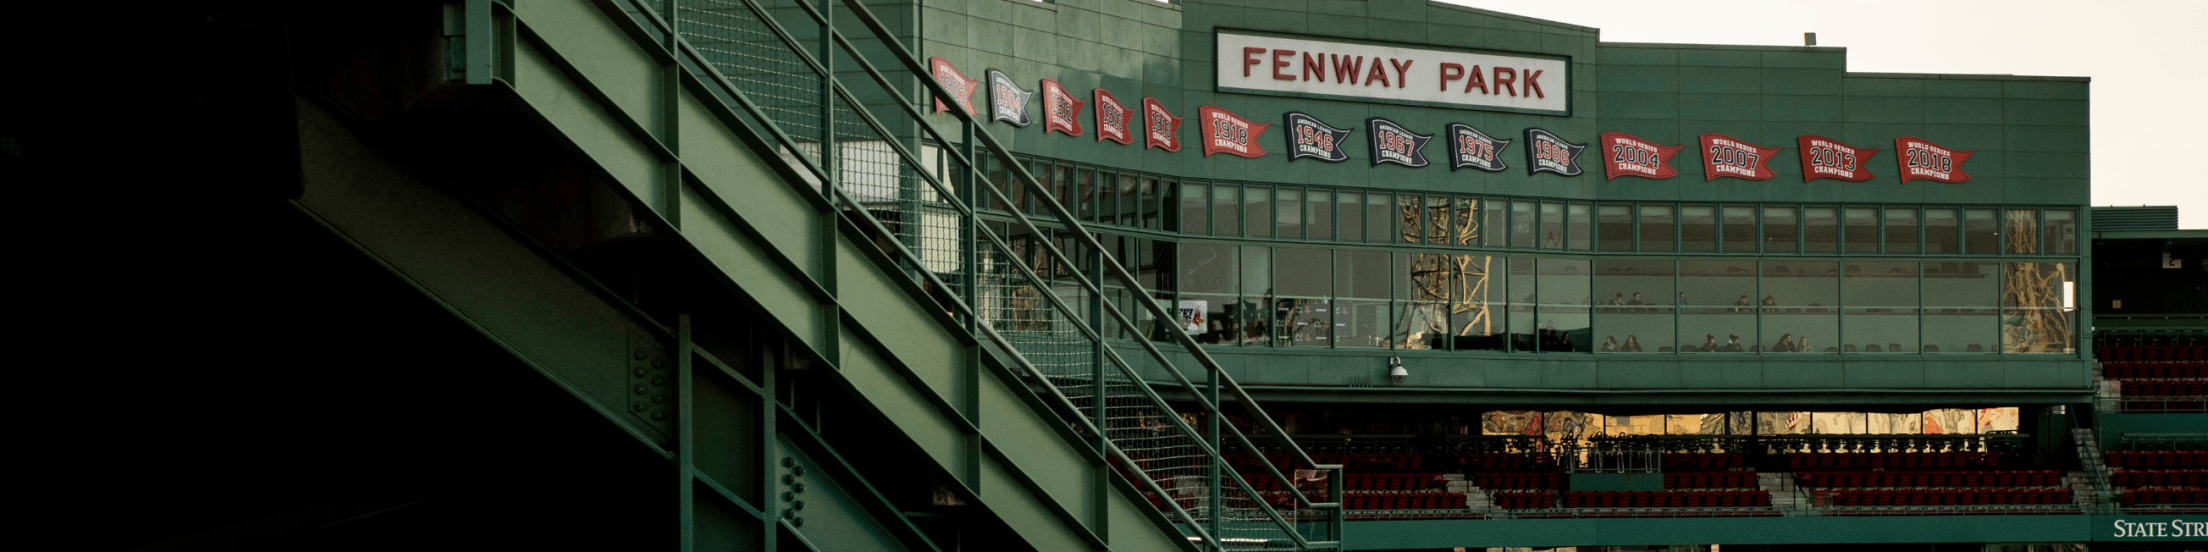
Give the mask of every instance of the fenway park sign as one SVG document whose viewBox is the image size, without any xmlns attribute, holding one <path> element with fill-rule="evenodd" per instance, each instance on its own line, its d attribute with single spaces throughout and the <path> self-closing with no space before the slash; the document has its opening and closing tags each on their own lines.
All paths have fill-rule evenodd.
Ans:
<svg viewBox="0 0 2208 552">
<path fill-rule="evenodd" d="M 1222 32 L 1216 35 L 1217 86 L 1222 91 L 1285 93 L 1422 104 L 1569 115 L 1569 62 L 1562 60 L 1247 35 Z"/>
</svg>

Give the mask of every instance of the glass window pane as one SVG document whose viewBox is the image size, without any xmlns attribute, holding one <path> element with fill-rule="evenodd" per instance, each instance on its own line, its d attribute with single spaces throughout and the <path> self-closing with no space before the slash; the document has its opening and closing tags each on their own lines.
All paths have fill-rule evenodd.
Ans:
<svg viewBox="0 0 2208 552">
<path fill-rule="evenodd" d="M 1797 251 L 1797 242 L 1799 235 L 1798 222 L 1795 208 L 1789 207 L 1768 207 L 1764 210 L 1764 251 L 1768 253 L 1793 253 Z"/>
<path fill-rule="evenodd" d="M 1136 214 L 1142 228 L 1156 230 L 1160 228 L 1160 182 L 1155 178 L 1145 177 L 1140 180 L 1140 202 L 1136 209 Z"/>
<path fill-rule="evenodd" d="M 2031 209 L 2011 209 L 2006 212 L 2005 245 L 2005 252 L 2009 254 L 2037 254 L 2039 249 L 2037 210 Z"/>
<path fill-rule="evenodd" d="M 1510 348 L 1516 352 L 1533 352 L 1537 350 L 1536 318 L 1536 261 L 1532 258 L 1517 257 L 1509 259 L 1509 276 L 1506 280 L 1508 291 L 1509 310 L 1505 320 L 1510 336 Z"/>
<path fill-rule="evenodd" d="M 1592 206 L 1587 204 L 1572 204 L 1568 206 L 1569 226 L 1567 231 L 1569 248 L 1576 251 L 1586 251 L 1591 249 L 1593 237 L 1591 215 Z"/>
<path fill-rule="evenodd" d="M 1450 268 L 1453 273 L 1450 314 L 1453 339 L 1452 348 L 1456 350 L 1503 351 L 1504 347 L 1502 305 L 1497 304 L 1490 291 L 1503 284 L 1505 258 L 1485 255 L 1450 255 Z"/>
<path fill-rule="evenodd" d="M 1179 248 L 1180 311 L 1183 317 L 1182 326 L 1201 344 L 1232 344 L 1238 326 L 1228 312 L 1239 292 L 1238 248 L 1234 246 L 1210 244 L 1182 244 Z"/>
<path fill-rule="evenodd" d="M 1389 313 L 1389 299 L 1391 295 L 1390 264 L 1389 253 L 1380 251 L 1340 251 L 1335 256 L 1335 325 L 1336 347 L 1379 348 L 1386 347 L 1391 317 Z"/>
<path fill-rule="evenodd" d="M 1916 210 L 1912 208 L 1888 208 L 1885 213 L 1885 252 L 1890 253 L 1916 253 L 1918 249 L 1918 232 Z"/>
<path fill-rule="evenodd" d="M 1392 333 L 1394 349 L 1440 349 L 1448 347 L 1444 338 L 1447 334 L 1450 282 L 1448 266 L 1451 255 L 1415 253 L 1397 253 L 1395 269 L 1397 281 L 1393 308 L 1396 318 Z"/>
<path fill-rule="evenodd" d="M 1987 262 L 1928 262 L 1923 265 L 1923 290 L 1921 296 L 1924 312 L 1922 329 L 1923 353 L 1974 353 L 1993 352 L 1999 320 L 1996 308 L 1999 285 L 1996 279 L 1999 264 Z"/>
<path fill-rule="evenodd" d="M 1641 260 L 1596 260 L 1592 285 L 1596 297 L 1606 298 L 1595 309 L 1593 329 L 1603 338 L 1596 348 L 1598 352 L 1636 352 L 1675 353 L 1674 308 L 1684 297 L 1674 295 L 1674 262 Z"/>
<path fill-rule="evenodd" d="M 1142 209 L 1140 196 L 1142 187 L 1146 182 L 1154 182 L 1154 179 L 1140 178 L 1131 174 L 1120 174 L 1117 224 L 1124 226 L 1136 226 L 1140 224 L 1138 217 Z M 1039 212 L 1047 213 L 1048 209 L 1039 207 Z"/>
<path fill-rule="evenodd" d="M 1670 252 L 1676 250 L 1674 239 L 1674 221 L 1671 206 L 1641 206 L 1639 209 L 1640 221 L 1639 229 L 1640 251 Z"/>
<path fill-rule="evenodd" d="M 1083 168 L 1078 171 L 1076 179 L 1077 183 L 1073 196 L 1068 198 L 1074 205 L 1077 216 L 1083 221 L 1095 221 L 1097 209 L 1096 201 L 1095 170 L 1087 168 Z"/>
<path fill-rule="evenodd" d="M 1394 230 L 1400 218 L 1396 213 L 1393 199 L 1386 192 L 1366 192 L 1366 241 L 1375 242 L 1391 242 L 1400 243 L 1401 238 Z"/>
<path fill-rule="evenodd" d="M 1591 333 L 1589 313 L 1590 275 L 1590 261 L 1578 259 L 1538 259 L 1538 314 L 1539 328 L 1534 332 L 1541 351 L 1578 352 L 1590 352 L 1594 344 Z"/>
<path fill-rule="evenodd" d="M 1679 288 L 1682 293 L 1679 324 L 1683 352 L 1744 352 L 1758 344 L 1754 296 L 1757 292 L 1757 274 L 1755 261 L 1721 261 L 1689 260 L 1680 262 Z"/>
<path fill-rule="evenodd" d="M 1845 222 L 1845 253 L 1878 253 L 1880 241 L 1877 210 L 1870 208 L 1848 208 L 1844 210 Z"/>
<path fill-rule="evenodd" d="M 2074 349 L 2075 264 L 2050 262 L 2004 263 L 2001 333 L 2002 353 L 2073 353 Z"/>
<path fill-rule="evenodd" d="M 1848 262 L 1843 269 L 1843 353 L 1917 353 L 1920 271 L 1917 262 Z"/>
<path fill-rule="evenodd" d="M 1326 249 L 1292 248 L 1277 248 L 1273 254 L 1275 287 L 1272 296 L 1274 345 L 1284 347 L 1327 347 L 1331 343 L 1333 310 L 1331 303 L 1332 285 L 1333 251 Z"/>
<path fill-rule="evenodd" d="M 2045 233 L 2046 253 L 2053 255 L 2072 255 L 2077 253 L 2077 232 L 2075 212 L 2070 210 L 2049 210 L 2045 212 L 2046 224 Z"/>
<path fill-rule="evenodd" d="M 1320 190 L 1312 190 L 1306 192 L 1307 197 L 1308 221 L 1306 228 L 1308 239 L 1319 240 L 1334 240 L 1334 221 L 1333 212 L 1335 205 L 1330 191 Z"/>
<path fill-rule="evenodd" d="M 1272 237 L 1274 228 L 1271 189 L 1266 187 L 1250 186 L 1243 190 L 1244 217 L 1246 221 L 1245 228 L 1249 237 Z"/>
<path fill-rule="evenodd" d="M 1926 209 L 1924 213 L 1925 223 L 1924 252 L 1932 254 L 1953 254 L 1959 252 L 1960 236 L 1956 211 L 1952 209 Z"/>
<path fill-rule="evenodd" d="M 1541 249 L 1563 249 L 1563 242 L 1565 222 L 1562 211 L 1563 204 L 1551 202 L 1545 202 L 1540 204 Z"/>
<path fill-rule="evenodd" d="M 1284 188 L 1276 191 L 1275 211 L 1278 223 L 1277 237 L 1286 239 L 1303 238 L 1304 210 L 1301 190 Z"/>
<path fill-rule="evenodd" d="M 1633 250 L 1632 236 L 1633 232 L 1630 207 L 1622 205 L 1599 205 L 1598 210 L 1598 226 L 1600 250 L 1606 252 L 1621 252 Z"/>
<path fill-rule="evenodd" d="M 1337 219 L 1340 234 L 1339 239 L 1346 241 L 1363 241 L 1364 228 L 1363 197 L 1362 193 L 1354 191 L 1340 191 L 1335 193 L 1335 199 L 1337 203 Z"/>
<path fill-rule="evenodd" d="M 1763 265 L 1761 288 L 1764 292 L 1761 334 L 1772 340 L 1762 348 L 1764 352 L 1839 353 L 1838 312 L 1839 265 L 1830 261 L 1765 261 Z"/>
<path fill-rule="evenodd" d="M 1454 203 L 1451 224 L 1453 231 L 1452 245 L 1478 246 L 1480 234 L 1479 217 L 1479 199 L 1468 197 L 1456 197 Z"/>
<path fill-rule="evenodd" d="M 1212 189 L 1213 221 L 1213 235 L 1232 236 L 1241 236 L 1240 213 L 1240 204 L 1237 197 L 1239 191 L 1236 187 L 1228 185 L 1214 185 Z"/>
<path fill-rule="evenodd" d="M 1210 196 L 1207 186 L 1199 184 L 1189 184 L 1183 183 L 1181 187 L 1182 216 L 1181 231 L 1187 234 L 1202 235 L 1209 234 Z"/>
<path fill-rule="evenodd" d="M 1803 217 L 1805 224 L 1805 242 L 1804 253 L 1830 253 L 1838 251 L 1838 240 L 1839 234 L 1837 209 L 1828 207 L 1803 208 Z"/>
<path fill-rule="evenodd" d="M 1978 255 L 1990 255 L 1998 252 L 1997 244 L 1999 238 L 1997 221 L 1993 210 L 1971 209 L 1965 211 L 1964 231 L 1965 241 L 1965 254 Z"/>
<path fill-rule="evenodd" d="M 1446 196 L 1430 195 L 1426 197 L 1425 208 L 1422 212 L 1425 219 L 1424 225 L 1426 238 L 1424 243 L 1439 245 L 1450 244 L 1453 231 L 1451 224 L 1452 200 Z"/>
<path fill-rule="evenodd" d="M 1240 324 L 1240 344 L 1246 345 L 1265 346 L 1270 340 L 1275 319 L 1270 307 L 1270 300 L 1274 286 L 1270 260 L 1272 248 L 1265 247 L 1243 246 L 1241 250 L 1240 268 L 1242 289 L 1239 300 L 1231 310 Z"/>
<path fill-rule="evenodd" d="M 1531 248 L 1535 246 L 1535 203 L 1528 201 L 1514 201 L 1511 206 L 1511 242 L 1513 248 Z"/>
<path fill-rule="evenodd" d="M 1482 242 L 1483 246 L 1499 248 L 1508 246 L 1508 216 L 1510 201 L 1499 198 L 1484 198 L 1483 219 L 1481 224 Z"/>
<path fill-rule="evenodd" d="M 1755 208 L 1742 206 L 1727 206 L 1722 208 L 1723 218 L 1723 246 L 1725 252 L 1752 253 L 1757 252 L 1757 221 Z"/>
<path fill-rule="evenodd" d="M 1716 252 L 1717 234 L 1716 208 L 1709 206 L 1690 206 L 1680 207 L 1681 240 L 1682 250 L 1689 252 Z"/>
<path fill-rule="evenodd" d="M 1415 194 L 1398 194 L 1396 198 L 1398 205 L 1392 216 L 1395 226 L 1391 234 L 1397 243 L 1423 243 L 1425 234 L 1422 198 Z"/>
</svg>

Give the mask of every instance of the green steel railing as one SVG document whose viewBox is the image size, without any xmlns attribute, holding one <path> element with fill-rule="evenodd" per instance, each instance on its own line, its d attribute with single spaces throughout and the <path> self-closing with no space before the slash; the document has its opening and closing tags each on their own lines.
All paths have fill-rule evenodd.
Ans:
<svg viewBox="0 0 2208 552">
<path fill-rule="evenodd" d="M 876 244 L 925 291 L 968 331 L 1003 354 L 1079 432 L 1093 437 L 1099 454 L 1193 542 L 1212 550 L 1338 549 L 1342 523 L 1342 466 L 1316 464 L 1174 321 L 1178 319 L 1104 245 L 973 116 L 956 107 L 934 121 L 920 108 L 931 100 L 960 104 L 889 27 L 859 0 L 679 0 L 621 5 L 676 53 L 677 63 L 694 73 L 748 126 L 777 146 L 785 163 L 858 227 L 876 234 Z M 1188 393 L 1199 420 L 1188 421 L 1118 352 L 1126 344 L 1136 346 Z M 1259 432 L 1275 439 L 1290 465 L 1276 467 L 1253 438 L 1223 420 L 1228 400 L 1237 403 Z M 1155 335 L 1177 344 L 1199 364 L 1194 377 L 1173 363 L 1149 337 Z M 1039 223 L 1015 199 L 1029 197 L 1056 220 Z M 983 222 L 981 204 L 1015 206 L 987 216 L 999 222 Z M 1230 465 L 1229 458 L 1255 458 L 1246 475 Z M 934 123 L 955 125 L 958 137 L 945 136 Z"/>
</svg>

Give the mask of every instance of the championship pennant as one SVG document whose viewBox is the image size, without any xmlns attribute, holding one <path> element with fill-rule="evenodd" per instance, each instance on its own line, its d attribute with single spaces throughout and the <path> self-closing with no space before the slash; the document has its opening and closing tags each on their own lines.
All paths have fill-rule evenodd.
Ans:
<svg viewBox="0 0 2208 552">
<path fill-rule="evenodd" d="M 1907 136 L 1896 138 L 1897 162 L 1901 175 L 1902 184 L 1913 180 L 1922 179 L 1946 183 L 1961 183 L 1969 180 L 1970 176 L 1962 170 L 1962 165 L 1976 150 L 1957 151 L 1934 144 L 1924 139 Z"/>
<path fill-rule="evenodd" d="M 1132 114 L 1131 110 L 1102 88 L 1098 88 L 1093 91 L 1095 111 L 1094 117 L 1098 124 L 1097 141 L 1109 140 L 1125 145 L 1131 144 L 1132 136 L 1128 126 Z"/>
<path fill-rule="evenodd" d="M 1499 157 L 1500 152 L 1510 144 L 1511 140 L 1490 137 L 1468 125 L 1457 123 L 1451 123 L 1446 127 L 1451 140 L 1451 170 L 1469 168 L 1489 172 L 1500 172 L 1506 170 L 1507 166 Z"/>
<path fill-rule="evenodd" d="M 976 114 L 976 110 L 972 104 L 971 96 L 978 81 L 967 78 L 942 57 L 932 57 L 930 61 L 931 73 L 934 79 L 954 98 L 968 115 Z M 948 113 L 949 109 L 939 97 L 935 103 L 936 113 Z"/>
<path fill-rule="evenodd" d="M 1679 174 L 1671 160 L 1684 146 L 1661 146 L 1635 136 L 1620 132 L 1608 132 L 1600 135 L 1601 143 L 1612 156 L 1604 165 L 1607 179 L 1613 180 L 1622 176 L 1630 176 L 1661 180 L 1675 177 Z"/>
<path fill-rule="evenodd" d="M 1814 135 L 1802 135 L 1798 139 L 1804 183 L 1819 179 L 1827 178 L 1853 182 L 1865 182 L 1873 177 L 1869 170 L 1868 160 L 1880 149 L 1876 148 L 1856 148 L 1825 137 Z"/>
<path fill-rule="evenodd" d="M 1203 145 L 1204 153 L 1207 157 L 1215 153 L 1223 153 L 1249 158 L 1262 157 L 1267 153 L 1256 140 L 1269 127 L 1271 123 L 1256 123 L 1217 106 L 1206 105 L 1199 108 L 1200 128 L 1204 136 Z"/>
<path fill-rule="evenodd" d="M 1423 147 L 1432 139 L 1432 135 L 1419 135 L 1391 121 L 1381 118 L 1376 117 L 1368 119 L 1372 157 L 1371 161 L 1374 166 L 1384 163 L 1392 163 L 1414 168 L 1425 167 L 1429 162 L 1423 155 Z"/>
<path fill-rule="evenodd" d="M 985 72 L 990 83 L 990 96 L 993 120 L 1005 121 L 1020 128 L 1032 125 L 1027 113 L 1027 101 L 1035 93 L 1021 89 L 1010 77 L 993 68 Z"/>
<path fill-rule="evenodd" d="M 1170 152 L 1176 152 L 1182 147 L 1178 137 L 1178 129 L 1184 118 L 1171 115 L 1161 104 L 1151 97 L 1145 97 L 1142 104 L 1145 121 L 1146 148 L 1152 147 L 1164 149 Z"/>
<path fill-rule="evenodd" d="M 1341 146 L 1352 130 L 1334 128 L 1309 115 L 1298 112 L 1287 112 L 1284 117 L 1288 136 L 1290 160 L 1311 159 L 1332 163 L 1339 163 L 1348 159 L 1346 152 Z"/>
<path fill-rule="evenodd" d="M 1550 132 L 1539 128 L 1527 128 L 1525 132 L 1528 143 L 1527 148 L 1529 175 L 1545 172 L 1549 172 L 1565 176 L 1577 176 L 1583 173 L 1576 163 L 1576 158 L 1587 146 L 1573 144 Z"/>
<path fill-rule="evenodd" d="M 1052 131 L 1059 131 L 1071 136 L 1080 136 L 1084 131 L 1079 119 L 1080 111 L 1086 102 L 1074 98 L 1055 79 L 1042 79 L 1041 84 L 1045 114 L 1046 134 Z"/>
<path fill-rule="evenodd" d="M 1725 135 L 1710 133 L 1701 136 L 1701 145 L 1705 154 L 1705 182 L 1722 177 L 1731 177 L 1752 180 L 1769 180 L 1777 175 L 1768 166 L 1770 159 L 1778 154 L 1782 148 L 1767 148 L 1753 145 Z"/>
</svg>

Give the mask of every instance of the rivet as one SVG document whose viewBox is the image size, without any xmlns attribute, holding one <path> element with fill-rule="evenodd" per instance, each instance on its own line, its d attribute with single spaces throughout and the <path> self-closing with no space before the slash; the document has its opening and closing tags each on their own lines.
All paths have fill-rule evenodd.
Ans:
<svg viewBox="0 0 2208 552">
<path fill-rule="evenodd" d="M 800 527 L 800 528 L 804 526 L 804 519 L 800 517 L 796 517 L 791 520 L 792 525 L 795 527 Z"/>
<path fill-rule="evenodd" d="M 640 360 L 647 358 L 648 354 L 645 350 L 639 349 L 634 352 L 634 358 Z"/>
<path fill-rule="evenodd" d="M 654 376 L 651 381 L 652 385 L 657 386 L 661 386 L 665 385 L 666 381 L 666 376 Z"/>
<path fill-rule="evenodd" d="M 665 368 L 665 359 L 654 359 L 650 362 L 653 368 Z"/>
<path fill-rule="evenodd" d="M 792 467 L 792 472 L 796 475 L 800 477 L 804 476 L 806 472 L 805 467 L 801 465 Z"/>
<path fill-rule="evenodd" d="M 790 492 L 785 491 L 781 496 L 782 501 L 788 502 L 794 500 L 794 495 Z"/>
<path fill-rule="evenodd" d="M 651 418 L 654 420 L 664 420 L 666 417 L 666 411 L 656 411 L 652 413 Z"/>
<path fill-rule="evenodd" d="M 785 457 L 781 460 L 784 467 L 794 467 L 796 464 L 794 457 Z"/>
<path fill-rule="evenodd" d="M 633 388 L 633 393 L 640 395 L 646 394 L 648 391 L 648 387 L 642 384 L 636 384 Z"/>
<path fill-rule="evenodd" d="M 784 484 L 786 485 L 795 483 L 796 480 L 794 476 L 790 474 L 785 474 L 782 479 Z"/>
<path fill-rule="evenodd" d="M 804 501 L 800 500 L 792 501 L 792 506 L 791 506 L 793 510 L 801 511 L 805 509 L 805 505 Z"/>
<path fill-rule="evenodd" d="M 783 516 L 787 519 L 795 519 L 795 511 L 786 509 L 783 512 Z"/>
<path fill-rule="evenodd" d="M 648 375 L 646 368 L 639 366 L 632 370 L 632 375 L 638 378 L 642 378 Z"/>
<path fill-rule="evenodd" d="M 645 411 L 648 408 L 646 404 L 640 402 L 633 405 L 633 410 L 640 413 Z"/>
<path fill-rule="evenodd" d="M 805 492 L 805 485 L 801 482 L 792 484 L 792 492 L 799 493 Z"/>
<path fill-rule="evenodd" d="M 660 393 L 654 395 L 651 400 L 655 403 L 662 403 L 666 402 L 667 396 L 665 393 Z"/>
</svg>

